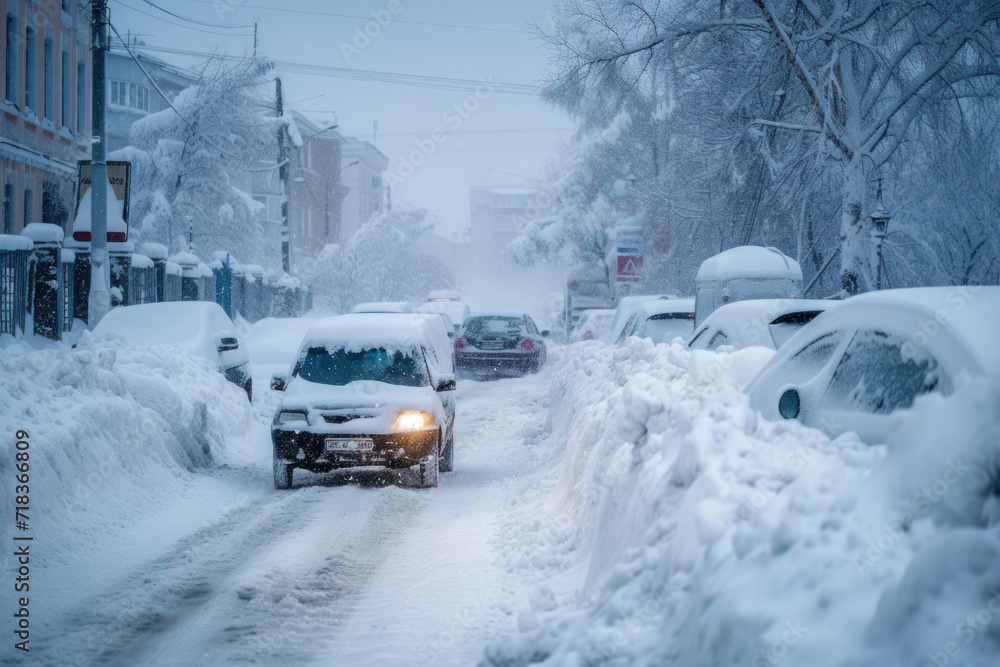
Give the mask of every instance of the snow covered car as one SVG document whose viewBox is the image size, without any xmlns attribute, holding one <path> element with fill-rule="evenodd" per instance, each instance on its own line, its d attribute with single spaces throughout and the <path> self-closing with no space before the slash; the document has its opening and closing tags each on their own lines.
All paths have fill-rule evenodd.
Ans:
<svg viewBox="0 0 1000 667">
<path fill-rule="evenodd" d="M 693 329 L 695 299 L 674 299 L 658 300 L 640 302 L 622 330 L 614 344 L 622 345 L 629 336 L 652 339 L 654 344 L 669 343 L 677 337 L 687 340 Z"/>
<path fill-rule="evenodd" d="M 411 312 L 411 306 L 406 302 L 370 302 L 368 303 L 361 303 L 356 305 L 352 308 L 351 313 L 359 314 L 364 313 L 406 313 Z"/>
<path fill-rule="evenodd" d="M 726 344 L 739 349 L 751 346 L 762 346 L 775 350 L 779 348 L 798 330 L 828 308 L 839 303 L 835 301 L 796 299 L 755 299 L 726 304 L 711 313 L 702 325 L 698 327 L 688 344 L 693 349 L 714 350 Z"/>
<path fill-rule="evenodd" d="M 615 316 L 616 311 L 612 309 L 590 309 L 583 312 L 576 327 L 574 329 L 570 336 L 570 341 L 575 342 L 586 340 L 598 339 L 607 333 Z"/>
<path fill-rule="evenodd" d="M 746 387 L 752 406 L 768 419 L 795 418 L 832 436 L 851 430 L 869 444 L 885 443 L 894 411 L 911 407 L 917 396 L 935 391 L 948 395 L 963 376 L 997 376 L 1000 371 L 1000 350 L 995 333 L 1000 329 L 1000 287 L 931 287 L 880 291 L 863 294 L 848 299 L 820 315 L 791 337 Z"/>
<path fill-rule="evenodd" d="M 550 335 L 548 331 L 539 331 L 531 317 L 524 312 L 492 312 L 474 313 L 467 318 L 459 336 L 454 343 L 456 367 L 459 372 L 474 375 L 524 374 L 537 372 L 546 359 L 547 351 L 544 338 Z"/>
<path fill-rule="evenodd" d="M 289 376 L 277 374 L 272 378 L 272 389 L 285 392 L 271 422 L 274 486 L 279 489 L 290 488 L 295 467 L 315 472 L 358 466 L 378 466 L 417 469 L 419 487 L 438 486 L 438 472 L 452 470 L 454 453 L 455 383 L 450 357 L 442 359 L 438 353 L 444 328 L 439 317 L 402 314 L 353 314 L 321 319 L 309 329 L 297 353 Z"/>
<path fill-rule="evenodd" d="M 214 363 L 227 380 L 246 390 L 248 400 L 252 400 L 252 385 L 248 351 L 237 336 L 235 326 L 221 306 L 214 302 L 181 301 L 145 304 L 117 307 L 108 312 L 93 329 L 92 336 L 100 338 L 117 331 L 127 343 L 137 346 L 177 346 Z"/>
<path fill-rule="evenodd" d="M 676 299 L 676 295 L 661 294 L 659 295 L 635 295 L 622 297 L 619 301 L 615 310 L 614 317 L 607 332 L 602 337 L 603 341 L 610 344 L 614 344 L 620 336 L 622 331 L 641 303 L 650 301 Z"/>
<path fill-rule="evenodd" d="M 454 325 L 454 334 L 459 331 L 465 319 L 470 314 L 470 308 L 467 303 L 456 298 L 452 298 L 448 296 L 442 296 L 434 297 L 435 294 L 446 295 L 454 295 L 455 293 L 444 291 L 439 292 L 431 292 L 431 297 L 425 302 L 417 306 L 416 311 L 423 313 L 437 313 L 448 317 Z"/>
</svg>

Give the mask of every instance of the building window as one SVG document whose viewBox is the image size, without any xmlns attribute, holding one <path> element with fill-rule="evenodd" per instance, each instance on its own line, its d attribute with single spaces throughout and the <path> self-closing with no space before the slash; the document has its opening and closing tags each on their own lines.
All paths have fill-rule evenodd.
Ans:
<svg viewBox="0 0 1000 667">
<path fill-rule="evenodd" d="M 61 60 L 61 105 L 60 122 L 62 126 L 69 127 L 71 123 L 70 114 L 70 58 L 68 53 L 63 50 Z"/>
<path fill-rule="evenodd" d="M 44 41 L 44 117 L 50 120 L 54 120 L 54 40 L 47 37 Z"/>
<path fill-rule="evenodd" d="M 76 131 L 80 134 L 84 134 L 86 130 L 85 123 L 86 110 L 85 106 L 86 102 L 86 71 L 84 63 L 81 61 L 77 67 L 77 116 Z"/>
<path fill-rule="evenodd" d="M 54 224 L 64 228 L 69 217 L 69 212 L 65 203 L 61 195 L 61 189 L 58 182 L 49 180 L 44 180 L 43 185 L 42 210 L 42 222 Z"/>
<path fill-rule="evenodd" d="M 24 226 L 32 222 L 33 210 L 33 190 L 25 188 L 24 193 L 24 203 L 23 207 L 24 211 Z"/>
<path fill-rule="evenodd" d="M 18 47 L 17 43 L 18 39 L 18 33 L 17 18 L 16 14 L 7 13 L 6 53 L 5 94 L 7 102 L 17 103 L 17 81 Z"/>
<path fill-rule="evenodd" d="M 110 92 L 110 102 L 111 106 L 132 109 L 149 113 L 149 88 L 138 84 L 121 81 L 111 81 Z"/>
<path fill-rule="evenodd" d="M 9 235 L 13 233 L 14 220 L 13 211 L 13 184 L 7 182 L 4 187 L 3 206 L 2 212 L 4 228 L 4 233 Z"/>
<path fill-rule="evenodd" d="M 26 30 L 26 53 L 25 82 L 24 86 L 25 94 L 25 106 L 32 109 L 36 109 L 36 31 L 29 27 Z"/>
</svg>

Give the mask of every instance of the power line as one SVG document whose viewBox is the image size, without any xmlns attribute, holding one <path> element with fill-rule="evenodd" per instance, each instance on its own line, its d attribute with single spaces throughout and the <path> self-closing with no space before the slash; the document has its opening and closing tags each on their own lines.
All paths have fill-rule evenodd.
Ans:
<svg viewBox="0 0 1000 667">
<path fill-rule="evenodd" d="M 462 91 L 478 90 L 485 87 L 492 93 L 500 93 L 530 95 L 535 94 L 539 87 L 527 84 L 409 74 L 372 70 L 367 70 L 281 61 L 273 61 L 276 67 L 286 72 L 362 81 L 377 81 L 417 87 Z M 215 57 L 230 60 L 241 60 L 239 57 L 222 55 L 205 52 L 150 45 L 146 44 L 141 47 L 145 50 L 197 58 L 206 57 Z"/>
<path fill-rule="evenodd" d="M 133 6 L 126 4 L 120 0 L 114 0 L 121 6 L 159 21 L 180 27 L 188 30 L 192 30 L 204 33 L 217 35 L 249 37 L 249 34 L 235 34 L 227 32 L 223 32 L 216 30 L 209 30 L 171 21 L 162 17 L 159 17 Z"/>
<path fill-rule="evenodd" d="M 396 23 L 438 27 L 519 34 L 536 35 L 533 31 L 526 30 L 510 29 L 434 22 L 409 20 L 392 17 L 391 22 Z M 293 13 L 341 18 L 346 18 L 369 21 L 376 20 L 374 16 L 364 16 L 285 8 L 281 8 L 241 3 L 240 7 L 287 13 Z M 195 2 L 203 4 L 214 4 L 218 0 L 184 0 L 188 2 Z"/>
<path fill-rule="evenodd" d="M 389 132 L 380 132 L 378 137 L 397 137 L 428 136 L 436 132 L 439 132 L 445 135 L 465 135 L 498 134 L 544 133 L 553 132 L 574 131 L 578 128 L 568 127 L 556 127 L 552 128 L 502 128 L 475 130 L 431 130 L 411 131 Z M 373 133 L 360 133 L 354 136 L 365 137 L 373 136 Z M 301 113 L 310 113 L 307 111 Z"/>
<path fill-rule="evenodd" d="M 239 169 L 249 172 L 263 172 L 272 171 L 282 165 L 280 164 L 268 165 L 251 169 L 240 165 L 246 159 L 235 155 L 217 146 L 201 133 L 197 129 L 173 104 L 166 96 L 152 77 L 146 70 L 109 20 L 108 25 L 122 44 L 129 55 L 152 86 L 155 91 L 174 112 L 190 129 L 195 135 L 201 137 L 204 142 L 221 154 L 227 156 L 236 162 L 235 166 Z"/>
<path fill-rule="evenodd" d="M 228 26 L 203 22 L 198 20 L 185 17 L 177 14 L 156 4 L 150 0 L 141 0 L 148 5 L 164 13 L 186 22 L 208 27 L 231 30 L 234 29 L 243 29 L 256 27 L 253 25 Z"/>
</svg>

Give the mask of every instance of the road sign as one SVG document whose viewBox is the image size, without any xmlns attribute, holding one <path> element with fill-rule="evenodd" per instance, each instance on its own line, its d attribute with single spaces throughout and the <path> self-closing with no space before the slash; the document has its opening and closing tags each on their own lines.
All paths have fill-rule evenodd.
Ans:
<svg viewBox="0 0 1000 667">
<path fill-rule="evenodd" d="M 643 278 L 642 272 L 643 260 L 643 238 L 642 229 L 638 227 L 616 227 L 615 232 L 616 253 L 617 259 L 616 281 L 620 283 L 625 282 L 640 282 Z"/>
<path fill-rule="evenodd" d="M 108 227 L 107 238 L 108 242 L 126 242 L 128 234 L 129 192 L 131 163 L 127 161 L 107 161 L 108 195 L 107 209 L 108 213 Z M 92 180 L 92 162 L 88 160 L 78 161 L 78 184 L 76 216 L 74 223 L 73 238 L 78 241 L 91 241 L 90 224 L 89 192 Z M 82 206 L 86 196 L 86 204 Z"/>
</svg>

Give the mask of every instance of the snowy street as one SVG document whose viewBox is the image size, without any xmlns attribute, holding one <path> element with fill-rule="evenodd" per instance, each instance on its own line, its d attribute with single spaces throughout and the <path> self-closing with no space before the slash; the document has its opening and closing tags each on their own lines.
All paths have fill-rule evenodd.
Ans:
<svg viewBox="0 0 1000 667">
<path fill-rule="evenodd" d="M 197 474 L 171 499 L 130 527 L 94 538 L 87 551 L 112 567 L 84 557 L 61 564 L 58 580 L 86 582 L 82 587 L 47 589 L 46 582 L 55 584 L 56 572 L 39 571 L 41 629 L 35 664 L 65 664 L 67 654 L 78 656 L 79 663 L 187 665 L 289 660 L 321 664 L 414 664 L 468 664 L 476 662 L 488 640 L 513 627 L 512 619 L 527 600 L 516 579 L 499 567 L 498 534 L 512 507 L 537 493 L 527 482 L 538 470 L 522 435 L 543 420 L 549 377 L 544 373 L 530 378 L 460 384 L 455 473 L 446 474 L 437 490 L 411 490 L 392 485 L 392 471 L 367 469 L 317 475 L 297 471 L 293 491 L 274 491 L 270 476 L 270 444 L 265 429 L 255 429 L 246 445 L 258 461 Z M 269 422 L 275 398 L 260 391 L 257 407 L 262 423 Z"/>
</svg>

